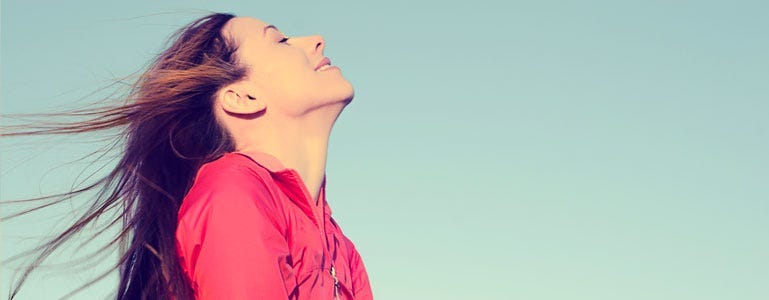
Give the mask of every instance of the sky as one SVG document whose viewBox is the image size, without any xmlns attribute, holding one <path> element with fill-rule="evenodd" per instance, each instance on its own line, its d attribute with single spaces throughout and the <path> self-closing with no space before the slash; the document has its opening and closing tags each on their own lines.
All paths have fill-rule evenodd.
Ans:
<svg viewBox="0 0 769 300">
<path fill-rule="evenodd" d="M 530 299 L 534 300 L 661 299 L 769 299 L 769 57 L 769 5 L 764 1 L 310 1 L 2 1 L 0 9 L 0 113 L 48 112 L 85 105 L 112 79 L 140 71 L 174 30 L 212 10 L 264 19 L 288 35 L 322 34 L 327 43 L 325 53 L 355 87 L 355 98 L 338 119 L 331 136 L 327 164 L 327 196 L 334 217 L 362 255 L 376 299 Z M 84 165 L 68 164 L 102 143 L 81 137 L 46 138 L 0 140 L 0 199 L 15 199 L 68 190 Z M 78 202 L 0 223 L 0 258 L 5 260 L 63 228 Z M 56 299 L 97 273 L 103 262 L 76 272 L 53 265 L 31 277 L 18 299 Z M 102 299 L 116 288 L 117 273 L 72 299 Z M 1 265 L 0 294 L 6 296 L 14 272 L 9 264 Z M 66 262 L 81 250 L 71 249 L 50 264 Z M 4 206 L 0 216 L 17 209 Z"/>
</svg>

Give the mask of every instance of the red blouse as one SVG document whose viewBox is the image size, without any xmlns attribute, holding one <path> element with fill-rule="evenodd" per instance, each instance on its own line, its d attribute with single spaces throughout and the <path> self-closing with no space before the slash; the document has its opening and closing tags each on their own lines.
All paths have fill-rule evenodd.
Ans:
<svg viewBox="0 0 769 300">
<path fill-rule="evenodd" d="M 176 237 L 178 254 L 183 270 L 191 282 L 197 299 L 373 299 L 372 291 L 362 259 L 352 242 L 346 237 L 331 215 L 331 211 L 325 198 L 325 176 L 318 196 L 319 204 L 315 204 L 296 170 L 286 168 L 272 155 L 254 152 L 244 153 L 228 153 L 216 160 L 203 165 L 199 170 L 191 189 L 185 197 L 179 211 Z"/>
</svg>

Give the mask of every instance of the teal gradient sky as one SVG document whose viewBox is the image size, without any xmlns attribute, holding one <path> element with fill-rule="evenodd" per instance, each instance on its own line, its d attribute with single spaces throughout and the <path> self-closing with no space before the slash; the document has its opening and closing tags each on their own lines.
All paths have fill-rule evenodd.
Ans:
<svg viewBox="0 0 769 300">
<path fill-rule="evenodd" d="M 663 299 L 680 300 L 769 299 L 769 22 L 767 1 L 315 1 L 4 1 L 1 8 L 0 109 L 4 113 L 50 112 L 98 99 L 101 94 L 78 101 L 116 78 L 140 70 L 162 47 L 164 39 L 173 31 L 210 10 L 253 16 L 278 26 L 287 35 L 322 34 L 327 42 L 325 53 L 355 86 L 356 97 L 337 121 L 329 146 L 327 195 L 335 218 L 362 254 L 377 299 L 459 299 L 608 300 Z M 0 196 L 14 199 L 67 190 L 83 165 L 65 165 L 101 144 L 73 138 L 43 138 L 2 140 Z M 5 259 L 40 241 L 31 238 L 55 233 L 67 224 L 68 212 L 86 199 L 0 224 L 0 257 Z M 82 265 L 82 273 L 54 267 L 32 277 L 19 299 L 55 299 L 76 287 L 106 265 Z M 116 287 L 116 275 L 73 298 L 101 299 Z M 13 271 L 8 264 L 2 266 L 0 297 L 6 297 Z M 51 263 L 64 262 L 81 251 L 72 248 Z M 2 217 L 18 208 L 3 206 Z"/>
</svg>

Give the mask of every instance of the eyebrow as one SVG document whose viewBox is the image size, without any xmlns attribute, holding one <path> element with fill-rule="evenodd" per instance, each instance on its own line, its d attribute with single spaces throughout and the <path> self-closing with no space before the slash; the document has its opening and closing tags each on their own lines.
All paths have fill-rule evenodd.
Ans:
<svg viewBox="0 0 769 300">
<path fill-rule="evenodd" d="M 268 29 L 271 28 L 278 30 L 274 25 L 269 25 L 265 27 L 264 26 L 263 32 L 263 36 L 265 36 Z"/>
</svg>

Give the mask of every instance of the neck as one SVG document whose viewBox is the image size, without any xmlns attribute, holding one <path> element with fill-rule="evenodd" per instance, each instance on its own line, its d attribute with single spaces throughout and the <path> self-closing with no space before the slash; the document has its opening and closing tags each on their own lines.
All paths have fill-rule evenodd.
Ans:
<svg viewBox="0 0 769 300">
<path fill-rule="evenodd" d="M 268 153 L 276 158 L 286 167 L 297 171 L 312 197 L 313 203 L 317 202 L 322 182 L 324 178 L 330 133 L 336 119 L 341 111 L 341 107 L 331 107 L 315 110 L 300 118 L 264 115 L 257 120 L 251 120 L 249 125 L 238 130 L 235 137 L 237 145 L 236 150 L 244 152 L 253 151 Z"/>
</svg>

